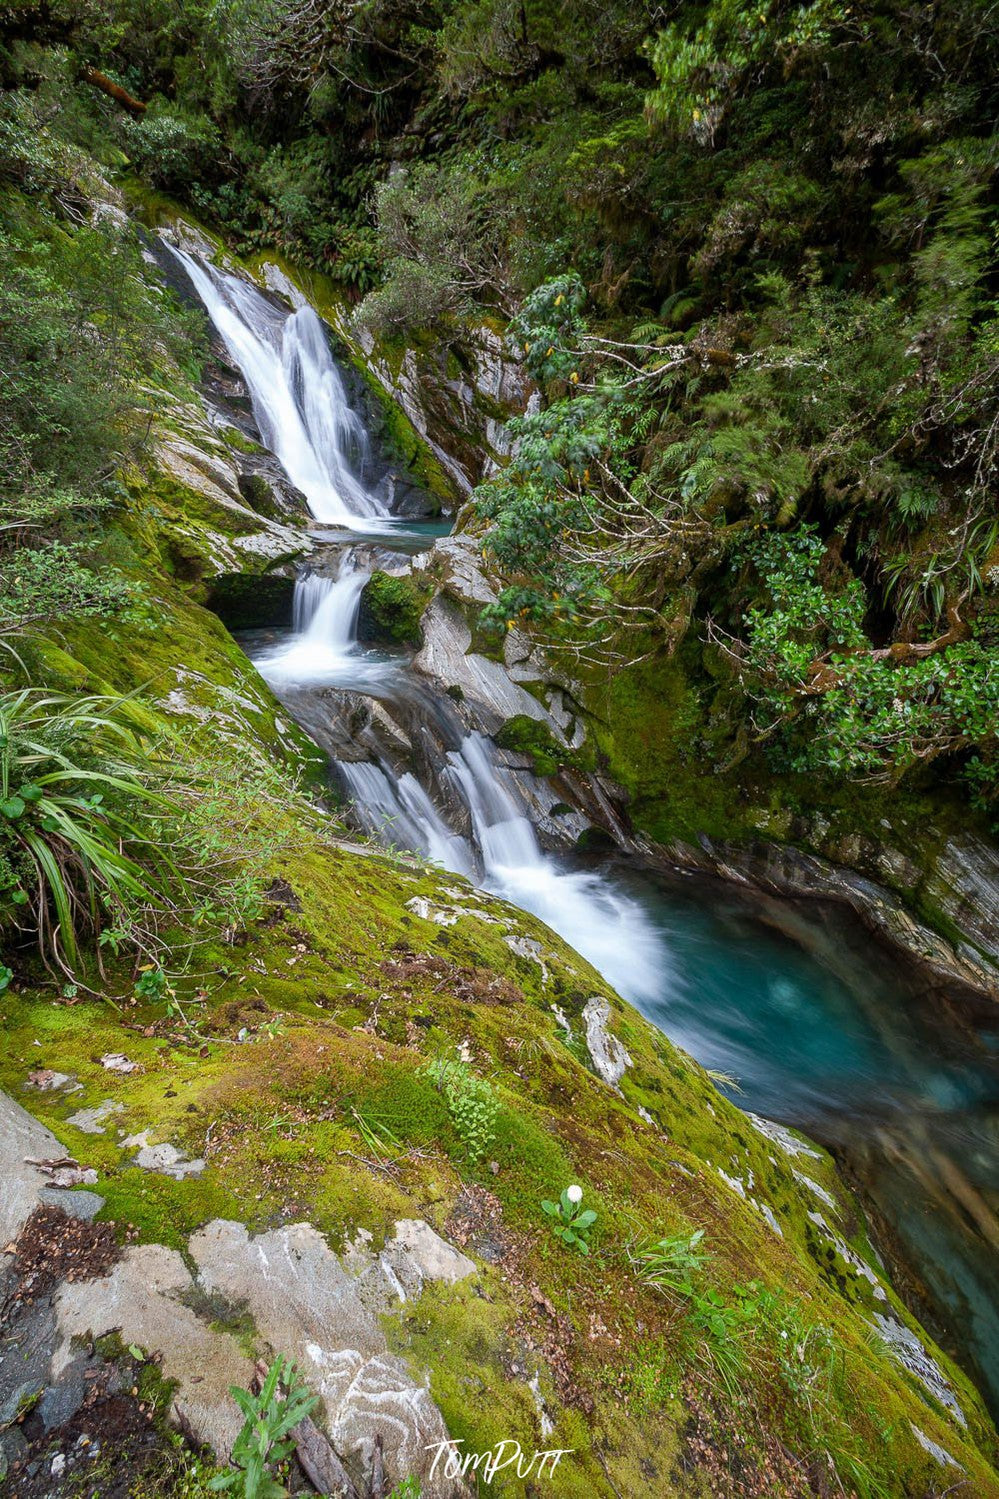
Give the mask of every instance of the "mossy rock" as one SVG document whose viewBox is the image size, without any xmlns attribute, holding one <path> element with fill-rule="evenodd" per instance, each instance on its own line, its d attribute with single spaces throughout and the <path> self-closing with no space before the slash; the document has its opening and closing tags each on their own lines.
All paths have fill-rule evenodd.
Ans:
<svg viewBox="0 0 999 1499">
<path fill-rule="evenodd" d="M 495 736 L 495 742 L 500 748 L 531 757 L 533 772 L 540 777 L 551 776 L 563 768 L 572 768 L 587 772 L 595 768 L 594 756 L 585 745 L 579 750 L 571 750 L 557 741 L 547 724 L 522 713 L 506 721 Z"/>
<path fill-rule="evenodd" d="M 280 506 L 275 498 L 272 486 L 265 477 L 259 474 L 246 472 L 238 475 L 238 484 L 241 495 L 248 505 L 258 514 L 267 519 L 280 519 L 283 513 Z"/>
<path fill-rule="evenodd" d="M 429 599 L 429 591 L 410 576 L 402 576 L 375 571 L 363 590 L 358 627 L 359 638 L 363 641 L 410 645 L 416 647 L 422 643 L 421 620 Z"/>
</svg>

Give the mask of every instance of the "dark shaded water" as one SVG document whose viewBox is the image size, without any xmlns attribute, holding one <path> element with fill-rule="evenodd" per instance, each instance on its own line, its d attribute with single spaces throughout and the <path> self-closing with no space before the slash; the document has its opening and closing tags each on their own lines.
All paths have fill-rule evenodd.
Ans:
<svg viewBox="0 0 999 1499">
<path fill-rule="evenodd" d="M 869 935 L 850 911 L 821 903 L 750 898 L 719 880 L 697 877 L 639 881 L 625 869 L 620 876 L 637 892 L 660 932 L 669 961 L 658 998 L 637 1005 L 666 1035 L 709 1069 L 732 1080 L 718 1084 L 738 1105 L 802 1130 L 832 1149 L 874 1209 L 880 1244 L 911 1300 L 945 1348 L 963 1364 L 999 1414 L 999 1013 L 924 990 L 917 975 Z"/>
</svg>

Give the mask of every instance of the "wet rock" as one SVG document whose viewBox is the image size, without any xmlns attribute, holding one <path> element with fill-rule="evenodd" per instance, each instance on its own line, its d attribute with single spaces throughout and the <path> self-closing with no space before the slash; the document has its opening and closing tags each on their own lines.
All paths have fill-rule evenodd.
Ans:
<svg viewBox="0 0 999 1499">
<path fill-rule="evenodd" d="M 174 1401 L 183 1420 L 225 1459 L 244 1419 L 229 1395 L 229 1385 L 249 1386 L 254 1367 L 231 1335 L 211 1329 L 185 1304 L 195 1285 L 180 1253 L 159 1245 L 131 1246 L 108 1277 L 95 1281 L 62 1285 L 55 1299 L 57 1343 L 52 1360 L 52 1379 L 58 1379 L 73 1359 L 72 1339 L 118 1330 L 124 1342 L 163 1354 L 163 1376 L 179 1381 Z"/>
<path fill-rule="evenodd" d="M 834 900 L 851 906 L 871 931 L 899 950 L 932 979 L 999 999 L 999 928 L 995 914 L 999 900 L 999 856 L 983 844 L 950 843 L 943 857 L 935 860 L 927 886 L 944 916 L 956 926 L 975 934 L 977 942 L 955 946 L 912 914 L 903 897 L 844 863 L 837 863 L 785 844 L 757 843 L 747 847 L 713 841 L 702 835 L 699 848 L 677 842 L 667 847 L 673 865 L 710 871 L 768 893 Z M 866 841 L 840 839 L 836 856 L 852 864 L 864 864 L 876 858 L 877 848 Z"/>
<path fill-rule="evenodd" d="M 452 1246 L 422 1220 L 400 1220 L 396 1224 L 393 1238 L 382 1253 L 381 1261 L 390 1263 L 396 1276 L 410 1295 L 418 1294 L 426 1280 L 453 1284 L 475 1273 L 476 1267 L 473 1261 Z"/>
<path fill-rule="evenodd" d="M 77 1082 L 74 1076 L 49 1069 L 36 1069 L 28 1074 L 25 1087 L 42 1092 L 63 1090 L 70 1091 L 82 1091 L 82 1085 Z"/>
<path fill-rule="evenodd" d="M 786 1154 L 793 1156 L 809 1156 L 815 1159 L 822 1159 L 821 1152 L 784 1125 L 768 1120 L 749 1111 L 745 1111 L 745 1116 L 754 1128 L 782 1150 Z"/>
<path fill-rule="evenodd" d="M 464 616 L 458 608 L 439 594 L 434 598 L 423 617 L 424 644 L 412 663 L 414 670 L 440 683 L 443 690 L 456 686 L 461 689 L 462 703 L 472 711 L 476 725 L 488 733 L 494 733 L 510 718 L 523 714 L 545 722 L 549 719 L 542 705 L 523 688 L 513 682 L 503 664 L 471 651 L 472 632 Z M 559 737 L 558 727 L 551 721 L 552 731 Z"/>
<path fill-rule="evenodd" d="M 910 1427 L 919 1445 L 943 1467 L 952 1466 L 964 1472 L 961 1465 L 942 1447 L 931 1439 L 917 1426 L 910 1421 Z"/>
<path fill-rule="evenodd" d="M 611 1011 L 609 1002 L 601 996 L 594 996 L 587 1001 L 583 1011 L 587 1045 L 595 1069 L 600 1077 L 619 1092 L 619 1083 L 632 1059 L 623 1044 L 607 1030 L 607 1026 Z"/>
<path fill-rule="evenodd" d="M 872 1324 L 898 1361 L 914 1376 L 963 1428 L 967 1428 L 967 1421 L 953 1388 L 936 1362 L 924 1347 L 917 1335 L 895 1317 L 875 1312 Z"/>
<path fill-rule="evenodd" d="M 46 1174 L 33 1163 L 40 1160 L 58 1160 L 65 1157 L 63 1148 L 55 1136 L 6 1094 L 0 1093 L 0 1178 L 4 1185 L 0 1195 L 0 1245 L 16 1240 L 25 1223 L 41 1200 L 55 1200 L 70 1211 L 78 1196 L 89 1200 L 94 1194 L 50 1193 Z"/>
<path fill-rule="evenodd" d="M 252 1237 L 241 1224 L 217 1220 L 192 1237 L 189 1247 L 203 1288 L 247 1309 L 262 1338 L 294 1360 L 308 1383 L 320 1393 L 328 1416 L 324 1424 L 334 1448 L 359 1482 L 366 1483 L 374 1462 L 376 1436 L 382 1434 L 387 1472 L 394 1481 L 407 1471 L 416 1474 L 428 1499 L 459 1493 L 461 1488 L 438 1476 L 430 1480 L 428 1446 L 448 1439 L 443 1419 L 425 1388 L 416 1383 L 401 1359 L 390 1353 L 381 1323 L 362 1298 L 359 1278 L 349 1274 L 314 1227 L 301 1223 Z M 417 1251 L 425 1265 L 444 1264 L 446 1245 L 431 1255 L 427 1239 L 416 1232 Z M 403 1225 L 402 1247 L 415 1266 L 412 1226 Z M 451 1249 L 450 1268 L 465 1258 Z"/>
<path fill-rule="evenodd" d="M 150 1145 L 147 1132 L 127 1138 L 122 1143 L 124 1148 L 139 1147 L 133 1163 L 142 1169 L 166 1175 L 178 1179 L 199 1175 L 204 1171 L 206 1163 L 203 1158 L 191 1159 L 169 1141 Z"/>
</svg>

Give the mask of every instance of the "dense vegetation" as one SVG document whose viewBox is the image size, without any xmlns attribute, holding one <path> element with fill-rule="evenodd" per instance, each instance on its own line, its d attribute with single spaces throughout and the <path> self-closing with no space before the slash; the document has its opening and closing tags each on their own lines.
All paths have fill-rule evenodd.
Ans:
<svg viewBox="0 0 999 1499">
<path fill-rule="evenodd" d="M 464 319 L 502 319 L 544 394 L 544 410 L 520 422 L 512 465 L 477 495 L 491 550 L 508 581 L 494 625 L 525 616 L 562 645 L 604 661 L 685 647 L 689 668 L 717 698 L 703 746 L 720 762 L 763 751 L 771 768 L 844 778 L 959 777 L 982 808 L 996 797 L 999 682 L 995 665 L 999 331 L 995 305 L 996 39 L 982 0 L 912 8 L 897 1 L 673 7 L 512 4 L 507 0 L 322 6 L 303 0 L 170 6 L 126 0 L 116 6 L 8 7 L 6 170 L 29 186 L 52 171 L 52 145 L 17 159 L 18 132 L 88 148 L 190 202 L 243 252 L 274 244 L 364 297 L 360 315 L 384 340 L 460 336 Z M 28 264 L 6 295 L 26 298 L 52 270 Z M 74 235 L 84 273 L 88 236 Z"/>
</svg>

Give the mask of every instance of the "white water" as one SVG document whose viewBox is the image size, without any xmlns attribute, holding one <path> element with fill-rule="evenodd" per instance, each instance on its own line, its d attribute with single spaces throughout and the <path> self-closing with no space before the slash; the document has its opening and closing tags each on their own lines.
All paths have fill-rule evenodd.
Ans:
<svg viewBox="0 0 999 1499">
<path fill-rule="evenodd" d="M 455 873 L 475 879 L 476 863 L 474 852 L 466 841 L 449 828 L 443 816 L 411 773 L 392 778 L 378 766 L 370 762 L 349 763 L 341 762 L 339 768 L 350 787 L 357 816 L 367 830 L 386 844 L 422 854 L 432 862 Z"/>
<path fill-rule="evenodd" d="M 540 917 L 596 968 L 621 993 L 632 999 L 660 997 L 668 960 L 661 938 L 641 905 L 615 885 L 606 874 L 562 868 L 555 859 L 541 850 L 533 827 L 503 782 L 503 772 L 494 764 L 488 742 L 479 732 L 466 736 L 458 752 L 449 755 L 450 769 L 470 810 L 476 840 L 482 856 L 485 888 Z"/>
<path fill-rule="evenodd" d="M 469 810 L 473 832 L 471 843 L 455 832 L 415 777 L 367 762 L 340 764 L 340 770 L 350 789 L 360 823 L 385 843 L 410 849 L 451 871 L 477 880 L 486 888 L 541 918 L 601 972 L 618 991 L 636 1000 L 662 994 L 666 949 L 644 909 L 604 874 L 565 869 L 540 849 L 533 827 L 507 788 L 482 735 L 472 732 L 448 758 L 448 773 Z M 309 306 L 286 316 L 248 282 L 212 267 L 174 248 L 248 389 L 258 429 L 319 521 L 371 531 L 373 517 L 387 517 L 387 506 L 357 476 L 368 454 L 368 438 L 334 364 L 322 323 Z M 384 698 L 398 667 L 367 657 L 358 644 L 356 625 L 367 572 L 358 569 L 353 551 L 343 553 L 338 578 L 306 573 L 295 582 L 293 636 L 256 660 L 260 671 L 276 688 L 340 687 L 361 692 L 377 689 Z"/>
<path fill-rule="evenodd" d="M 321 522 L 371 531 L 373 518 L 387 517 L 387 503 L 359 478 L 369 453 L 368 435 L 358 414 L 351 406 L 344 385 L 331 354 L 323 323 L 308 304 L 286 315 L 245 279 L 220 271 L 179 248 L 168 246 L 184 268 L 237 369 L 243 374 L 263 443 L 276 455 L 292 483 L 304 494 L 313 515 Z"/>
<path fill-rule="evenodd" d="M 320 574 L 304 573 L 296 579 L 293 601 L 293 633 L 289 639 L 257 658 L 255 663 L 263 676 L 274 686 L 300 687 L 330 685 L 364 688 L 390 673 L 391 667 L 366 661 L 357 644 L 356 627 L 361 597 L 368 574 L 357 568 L 353 554 L 348 551 L 343 556 L 339 575 L 336 579 Z"/>
</svg>

